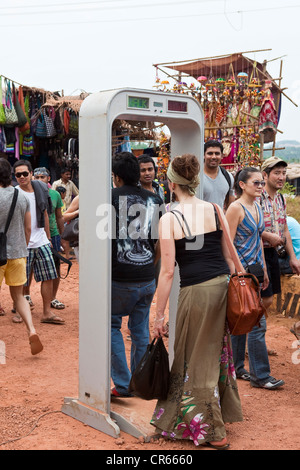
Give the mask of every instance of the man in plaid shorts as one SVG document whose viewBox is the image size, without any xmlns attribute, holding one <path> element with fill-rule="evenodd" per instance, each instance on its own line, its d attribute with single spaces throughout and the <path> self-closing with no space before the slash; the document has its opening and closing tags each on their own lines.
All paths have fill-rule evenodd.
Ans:
<svg viewBox="0 0 300 470">
<path fill-rule="evenodd" d="M 30 203 L 31 221 L 31 235 L 28 247 L 28 254 L 26 270 L 27 278 L 27 282 L 24 287 L 24 294 L 28 294 L 29 290 L 30 278 L 33 273 L 36 282 L 41 282 L 41 293 L 43 301 L 43 315 L 41 323 L 64 324 L 64 320 L 52 313 L 50 305 L 51 305 L 53 290 L 53 280 L 57 278 L 57 274 L 54 261 L 51 250 L 51 241 L 49 225 L 48 208 L 48 186 L 39 181 L 32 181 L 33 172 L 30 162 L 23 160 L 19 160 L 14 166 L 15 177 L 19 185 L 17 189 L 26 196 Z"/>
</svg>

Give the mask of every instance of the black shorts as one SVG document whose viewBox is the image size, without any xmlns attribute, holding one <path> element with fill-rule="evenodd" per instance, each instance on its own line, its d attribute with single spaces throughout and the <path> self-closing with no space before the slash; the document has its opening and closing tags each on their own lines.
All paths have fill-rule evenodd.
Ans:
<svg viewBox="0 0 300 470">
<path fill-rule="evenodd" d="M 261 294 L 263 298 L 272 297 L 273 295 L 281 293 L 281 274 L 279 262 L 279 258 L 277 252 L 274 248 L 265 248 L 264 251 L 267 268 L 270 283 L 266 290 L 262 290 Z"/>
</svg>

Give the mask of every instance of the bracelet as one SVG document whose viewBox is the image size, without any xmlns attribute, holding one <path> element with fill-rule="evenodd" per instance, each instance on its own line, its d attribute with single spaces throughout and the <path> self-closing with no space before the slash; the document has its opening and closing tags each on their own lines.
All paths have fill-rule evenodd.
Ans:
<svg viewBox="0 0 300 470">
<path fill-rule="evenodd" d="M 165 316 L 161 317 L 163 318 L 157 319 L 155 317 L 155 322 L 159 322 L 164 320 L 165 318 Z"/>
</svg>

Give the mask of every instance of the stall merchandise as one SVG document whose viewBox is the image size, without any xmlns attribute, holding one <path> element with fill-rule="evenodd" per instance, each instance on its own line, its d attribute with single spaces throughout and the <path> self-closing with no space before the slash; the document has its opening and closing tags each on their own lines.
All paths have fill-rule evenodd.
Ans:
<svg viewBox="0 0 300 470">
<path fill-rule="evenodd" d="M 31 161 L 33 167 L 44 166 L 50 170 L 52 181 L 60 176 L 60 167 L 65 166 L 70 168 L 74 181 L 78 180 L 78 132 L 79 110 L 81 105 L 87 94 L 83 93 L 79 96 L 64 97 L 57 92 L 51 92 L 36 88 L 24 86 L 1 75 L 0 80 L 0 155 L 6 157 L 12 165 L 19 159 L 27 159 Z"/>
<path fill-rule="evenodd" d="M 259 166 L 263 159 L 264 143 L 273 142 L 273 154 L 276 146 L 276 138 L 280 117 L 282 95 L 286 96 L 280 86 L 282 79 L 281 73 L 279 79 L 273 79 L 267 71 L 267 62 L 260 63 L 250 59 L 243 52 L 229 55 L 174 63 L 155 64 L 156 74 L 154 87 L 161 91 L 191 95 L 200 103 L 204 111 L 205 123 L 205 141 L 213 139 L 222 142 L 224 149 L 224 158 L 222 164 L 228 169 L 234 170 L 246 166 Z M 159 78 L 159 71 L 167 75 L 168 80 Z M 172 75 L 173 71 L 177 71 L 177 75 Z M 263 51 L 252 51 L 257 53 Z"/>
</svg>

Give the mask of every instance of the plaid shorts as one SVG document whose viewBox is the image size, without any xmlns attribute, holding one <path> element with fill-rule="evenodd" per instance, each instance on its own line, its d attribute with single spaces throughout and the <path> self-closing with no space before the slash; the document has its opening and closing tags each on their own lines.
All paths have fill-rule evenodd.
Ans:
<svg viewBox="0 0 300 470">
<path fill-rule="evenodd" d="M 26 267 L 27 282 L 24 286 L 28 286 L 31 272 L 33 271 L 35 280 L 36 282 L 40 282 L 57 279 L 57 274 L 53 257 L 50 245 L 45 245 L 38 248 L 32 248 L 28 249 L 28 255 Z"/>
</svg>

